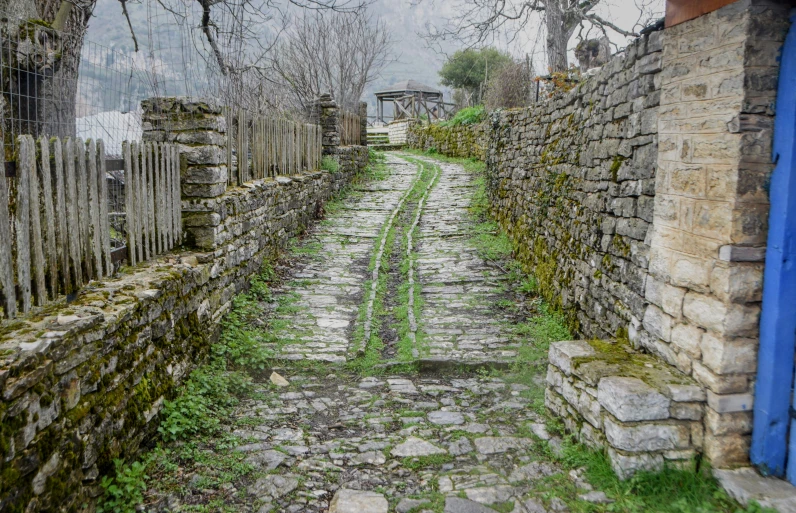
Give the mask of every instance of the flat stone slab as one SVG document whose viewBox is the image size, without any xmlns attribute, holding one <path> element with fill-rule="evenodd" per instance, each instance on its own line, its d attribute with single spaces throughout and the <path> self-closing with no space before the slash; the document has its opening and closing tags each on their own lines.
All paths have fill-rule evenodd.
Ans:
<svg viewBox="0 0 796 513">
<path fill-rule="evenodd" d="M 428 414 L 428 420 L 432 423 L 438 425 L 459 425 L 465 423 L 465 418 L 460 412 L 437 411 L 433 411 Z"/>
<path fill-rule="evenodd" d="M 388 502 L 383 495 L 375 492 L 346 489 L 340 489 L 335 494 L 329 506 L 329 513 L 388 513 Z"/>
<path fill-rule="evenodd" d="M 747 505 L 753 500 L 758 502 L 762 506 L 776 509 L 780 513 L 796 513 L 796 487 L 783 480 L 771 477 L 764 477 L 751 468 L 742 468 L 734 470 L 714 470 L 714 475 L 730 496 L 742 504 Z"/>
<path fill-rule="evenodd" d="M 391 451 L 391 455 L 399 457 L 409 457 L 428 456 L 438 454 L 447 454 L 446 450 L 436 446 L 425 440 L 415 437 L 409 437 L 406 441 L 396 446 Z"/>
<path fill-rule="evenodd" d="M 474 443 L 478 452 L 482 454 L 487 455 L 507 452 L 511 450 L 518 450 L 530 445 L 532 441 L 524 438 L 506 437 L 483 437 L 474 439 Z"/>
<path fill-rule="evenodd" d="M 623 422 L 661 420 L 669 417 L 670 400 L 665 396 L 638 378 L 614 376 L 609 376 L 600 380 L 597 389 L 598 402 L 618 419 Z"/>
<path fill-rule="evenodd" d="M 494 513 L 496 511 L 474 501 L 457 497 L 447 497 L 445 503 L 444 513 Z"/>
</svg>

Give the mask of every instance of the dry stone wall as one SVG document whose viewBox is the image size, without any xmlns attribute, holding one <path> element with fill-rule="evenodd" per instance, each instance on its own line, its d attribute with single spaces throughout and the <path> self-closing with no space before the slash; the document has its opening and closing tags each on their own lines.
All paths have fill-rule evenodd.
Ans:
<svg viewBox="0 0 796 513">
<path fill-rule="evenodd" d="M 568 93 L 526 109 L 504 111 L 492 115 L 487 156 L 487 188 L 496 217 L 514 241 L 520 261 L 537 276 L 542 293 L 551 304 L 567 313 L 571 331 L 589 337 L 626 337 L 629 322 L 640 322 L 645 310 L 644 292 L 648 263 L 648 233 L 653 214 L 657 160 L 657 117 L 660 94 L 662 32 L 655 32 L 637 40 L 593 76 Z"/>
<path fill-rule="evenodd" d="M 410 126 L 405 141 L 408 146 L 426 151 L 433 150 L 445 155 L 453 157 L 485 159 L 488 143 L 489 131 L 487 124 L 467 125 L 462 125 L 450 127 L 446 127 L 435 124 L 425 124 L 417 122 Z"/>
<path fill-rule="evenodd" d="M 202 361 L 211 343 L 217 336 L 220 317 L 228 310 L 232 298 L 245 288 L 264 260 L 310 224 L 325 201 L 346 184 L 367 165 L 367 147 L 328 148 L 340 164 L 338 173 L 318 171 L 256 182 L 219 192 L 217 186 L 191 189 L 183 198 L 185 229 L 193 235 L 188 248 L 127 270 L 115 277 L 84 289 L 74 303 L 56 307 L 0 328 L 0 511 L 41 511 L 76 509 L 99 493 L 99 477 L 113 469 L 112 459 L 133 455 L 142 441 L 154 432 L 159 410 L 194 366 Z M 218 113 L 203 102 L 197 111 L 180 98 L 170 107 L 190 114 L 181 134 L 170 133 L 190 144 L 194 155 L 203 154 L 199 138 L 216 147 L 216 136 L 190 136 L 188 125 L 211 121 L 219 128 Z M 183 178 L 196 176 L 190 167 L 215 166 L 197 161 L 183 163 Z"/>
</svg>

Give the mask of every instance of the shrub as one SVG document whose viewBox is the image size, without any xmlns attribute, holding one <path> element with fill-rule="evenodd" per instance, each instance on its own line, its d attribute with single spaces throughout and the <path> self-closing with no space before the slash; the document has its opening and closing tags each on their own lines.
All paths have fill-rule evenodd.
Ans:
<svg viewBox="0 0 796 513">
<path fill-rule="evenodd" d="M 334 158 L 327 156 L 323 156 L 321 163 L 321 169 L 327 171 L 331 173 L 337 173 L 339 169 L 339 163 Z"/>
<path fill-rule="evenodd" d="M 441 126 L 454 126 L 471 125 L 479 123 L 485 119 L 486 113 L 485 109 L 483 105 L 480 105 L 472 107 L 464 108 L 457 112 L 453 118 L 447 121 L 440 123 Z"/>
</svg>

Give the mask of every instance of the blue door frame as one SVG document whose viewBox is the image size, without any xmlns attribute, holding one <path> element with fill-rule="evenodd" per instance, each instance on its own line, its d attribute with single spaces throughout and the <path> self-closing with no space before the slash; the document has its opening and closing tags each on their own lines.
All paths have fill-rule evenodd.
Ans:
<svg viewBox="0 0 796 513">
<path fill-rule="evenodd" d="M 775 120 L 773 154 L 775 165 L 770 184 L 770 214 L 764 277 L 763 299 L 760 326 L 760 341 L 754 413 L 753 437 L 751 451 L 751 461 L 765 474 L 787 477 L 790 482 L 796 484 L 796 421 L 793 417 L 792 391 L 794 376 L 794 350 L 796 346 L 796 27 L 795 15 L 790 18 L 792 24 L 782 52 Z"/>
</svg>

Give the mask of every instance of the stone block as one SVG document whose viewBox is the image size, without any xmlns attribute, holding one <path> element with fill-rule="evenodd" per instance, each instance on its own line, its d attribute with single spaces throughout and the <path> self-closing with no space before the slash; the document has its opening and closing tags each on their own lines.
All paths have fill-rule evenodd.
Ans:
<svg viewBox="0 0 796 513">
<path fill-rule="evenodd" d="M 669 342 L 671 338 L 671 333 L 672 317 L 663 312 L 661 309 L 654 305 L 648 305 L 643 318 L 643 325 L 646 330 L 653 335 L 667 342 Z"/>
<path fill-rule="evenodd" d="M 700 344 L 704 330 L 690 324 L 683 323 L 675 325 L 672 329 L 671 334 L 671 342 L 673 346 L 686 353 L 693 358 L 701 358 L 701 349 Z"/>
<path fill-rule="evenodd" d="M 629 452 L 651 452 L 663 450 L 686 449 L 690 446 L 690 429 L 688 424 L 671 422 L 654 423 L 650 422 L 627 424 L 615 420 L 607 414 L 604 418 L 605 434 L 607 439 L 613 448 Z"/>
<path fill-rule="evenodd" d="M 627 479 L 631 477 L 636 473 L 640 471 L 658 471 L 662 469 L 664 465 L 664 457 L 660 454 L 647 454 L 643 453 L 639 454 L 628 453 L 609 447 L 608 454 L 612 467 L 614 471 L 620 479 Z"/>
<path fill-rule="evenodd" d="M 708 406 L 717 413 L 728 413 L 746 411 L 752 411 L 754 400 L 753 394 L 749 393 L 720 395 L 708 389 L 707 396 Z"/>
<path fill-rule="evenodd" d="M 715 468 L 720 468 L 735 467 L 749 464 L 749 451 L 751 443 L 751 437 L 747 435 L 740 435 L 736 434 L 723 436 L 714 436 L 706 434 L 704 442 L 704 453 L 707 458 Z"/>
<path fill-rule="evenodd" d="M 669 415 L 670 400 L 665 396 L 639 379 L 627 377 L 612 376 L 601 379 L 598 385 L 597 396 L 600 405 L 612 414 L 619 420 L 624 422 L 667 419 Z"/>
<path fill-rule="evenodd" d="M 746 375 L 717 375 L 699 362 L 694 361 L 692 367 L 693 376 L 698 382 L 714 392 L 720 394 L 727 394 L 742 393 L 747 391 L 749 384 Z"/>
<path fill-rule="evenodd" d="M 670 415 L 672 419 L 689 420 L 697 421 L 702 419 L 704 406 L 700 403 L 689 403 L 673 402 L 670 407 Z"/>
<path fill-rule="evenodd" d="M 568 376 L 572 374 L 573 370 L 573 359 L 580 357 L 585 357 L 592 356 L 596 353 L 587 341 L 563 341 L 561 342 L 555 342 L 550 345 L 549 356 L 549 363 L 555 366 Z"/>
<path fill-rule="evenodd" d="M 719 413 L 708 407 L 705 417 L 705 426 L 708 432 L 714 436 L 722 436 L 732 434 L 737 434 L 744 435 L 751 434 L 753 426 L 753 411 L 748 411 Z"/>
<path fill-rule="evenodd" d="M 703 364 L 717 374 L 744 373 L 754 373 L 757 368 L 757 355 L 758 341 L 754 339 L 743 338 L 729 339 L 708 331 L 702 337 L 700 344 Z"/>
<path fill-rule="evenodd" d="M 706 394 L 704 390 L 695 384 L 678 384 L 670 383 L 664 386 L 664 392 L 672 401 L 679 402 L 704 402 L 706 399 Z"/>
<path fill-rule="evenodd" d="M 746 303 L 762 301 L 763 273 L 763 266 L 759 264 L 732 265 L 719 262 L 715 264 L 711 273 L 710 284 L 711 292 L 718 298 L 727 303 Z"/>
<path fill-rule="evenodd" d="M 226 184 L 228 180 L 227 166 L 189 166 L 186 170 L 181 173 L 181 184 Z"/>
</svg>

